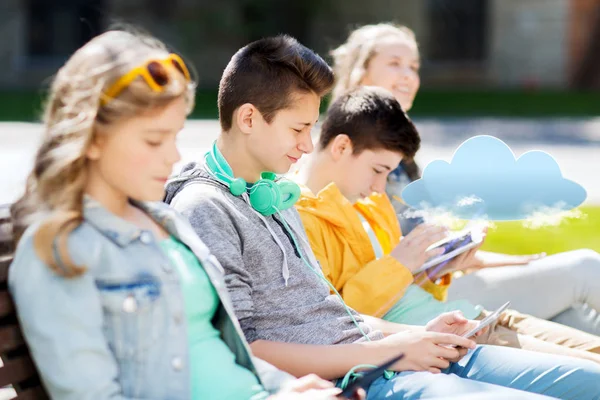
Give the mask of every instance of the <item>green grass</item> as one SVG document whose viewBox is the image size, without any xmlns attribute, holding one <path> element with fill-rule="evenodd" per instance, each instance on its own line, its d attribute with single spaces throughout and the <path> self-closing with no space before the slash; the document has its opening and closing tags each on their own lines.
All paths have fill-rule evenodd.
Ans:
<svg viewBox="0 0 600 400">
<path fill-rule="evenodd" d="M 0 91 L 0 121 L 39 121 L 42 113 L 42 103 L 46 93 L 42 91 Z M 210 118 L 214 119 L 218 118 L 217 100 L 217 95 L 216 91 L 198 91 L 196 98 L 196 105 L 191 118 Z"/>
<path fill-rule="evenodd" d="M 422 89 L 418 95 L 411 113 L 412 117 L 465 117 L 488 116 L 542 117 L 555 116 L 578 117 L 600 115 L 600 92 L 574 92 L 541 90 L 537 91 L 495 90 L 442 90 Z M 41 111 L 42 91 L 0 91 L 0 121 L 38 121 Z M 192 118 L 218 118 L 216 89 L 198 91 Z M 326 102 L 323 103 L 322 112 L 326 106 Z"/>
<path fill-rule="evenodd" d="M 42 92 L 18 91 L 0 91 L 0 121 L 30 121 L 39 120 L 42 108 Z"/>
<path fill-rule="evenodd" d="M 600 115 L 600 92 L 585 92 L 541 90 L 537 91 L 487 90 L 466 90 L 462 91 L 450 90 L 421 90 L 417 96 L 414 107 L 410 112 L 411 116 L 433 116 L 444 117 L 489 116 L 538 117 L 549 117 L 554 116 L 577 117 Z"/>
<path fill-rule="evenodd" d="M 550 254 L 582 248 L 589 248 L 600 252 L 600 207 L 590 207 L 580 207 L 583 217 L 579 219 L 566 220 L 560 225 L 556 227 L 548 227 L 541 229 L 527 229 L 519 222 L 502 222 L 496 224 L 497 228 L 489 231 L 483 248 L 484 250 L 514 254 L 530 254 L 544 252 Z"/>
</svg>

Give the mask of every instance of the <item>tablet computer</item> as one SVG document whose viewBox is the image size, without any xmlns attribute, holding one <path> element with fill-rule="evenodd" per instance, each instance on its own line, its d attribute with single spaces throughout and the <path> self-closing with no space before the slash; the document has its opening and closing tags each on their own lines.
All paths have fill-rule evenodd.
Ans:
<svg viewBox="0 0 600 400">
<path fill-rule="evenodd" d="M 499 308 L 482 320 L 480 321 L 478 325 L 461 336 L 468 339 L 474 336 L 483 329 L 489 326 L 495 322 L 499 319 L 501 313 L 505 311 L 510 305 L 510 301 L 508 301 Z M 448 347 L 458 347 L 455 345 L 451 345 Z"/>
<path fill-rule="evenodd" d="M 484 235 L 483 230 L 479 228 L 469 228 L 451 235 L 441 241 L 435 243 L 428 248 L 427 251 L 438 248 L 442 248 L 445 250 L 441 255 L 435 256 L 429 259 L 419 268 L 413 272 L 413 276 L 421 273 L 448 261 L 457 256 L 477 246 L 483 241 Z"/>
<path fill-rule="evenodd" d="M 470 331 L 461 336 L 466 338 L 470 338 L 477 334 L 480 331 L 493 323 L 497 321 L 501 313 L 507 309 L 510 305 L 510 301 L 508 301 L 495 311 L 482 320 L 477 326 Z"/>
</svg>

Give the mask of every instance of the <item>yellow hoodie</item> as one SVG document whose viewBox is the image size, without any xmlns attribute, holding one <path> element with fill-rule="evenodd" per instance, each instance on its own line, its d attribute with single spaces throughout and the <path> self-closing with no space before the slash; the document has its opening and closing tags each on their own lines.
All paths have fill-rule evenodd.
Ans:
<svg viewBox="0 0 600 400">
<path fill-rule="evenodd" d="M 363 314 L 381 317 L 403 296 L 405 290 L 413 281 L 413 276 L 409 269 L 404 266 L 389 254 L 400 241 L 401 232 L 393 206 L 385 194 L 375 194 L 352 205 L 342 194 L 333 182 L 315 195 L 307 188 L 303 187 L 301 197 L 296 205 L 307 233 L 312 248 L 328 280 L 334 285 L 348 305 Z M 440 301 L 445 300 L 450 280 L 450 276 L 444 276 L 439 285 L 427 280 L 422 287 Z M 358 212 L 370 224 L 381 246 L 384 256 L 377 260 L 370 239 L 362 224 Z"/>
</svg>

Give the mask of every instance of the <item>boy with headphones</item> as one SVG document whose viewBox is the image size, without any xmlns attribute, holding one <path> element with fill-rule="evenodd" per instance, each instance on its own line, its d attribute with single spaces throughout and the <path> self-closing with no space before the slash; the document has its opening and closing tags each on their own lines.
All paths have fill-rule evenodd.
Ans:
<svg viewBox="0 0 600 400">
<path fill-rule="evenodd" d="M 326 379 L 340 379 L 354 368 L 363 369 L 383 362 L 400 353 L 406 356 L 368 388 L 368 399 L 387 399 L 440 398 L 449 395 L 496 393 L 510 397 L 516 392 L 512 388 L 558 396 L 582 395 L 593 390 L 587 380 L 600 378 L 600 369 L 591 364 L 574 364 L 571 360 L 534 355 L 517 350 L 475 346 L 473 341 L 459 336 L 476 324 L 447 313 L 423 327 L 406 327 L 373 319 L 368 323 L 356 312 L 346 307 L 340 297 L 332 294 L 311 249 L 294 204 L 300 193 L 299 188 L 275 176 L 287 172 L 292 164 L 313 148 L 310 132 L 319 117 L 320 100 L 333 86 L 333 75 L 328 65 L 317 55 L 288 36 L 279 36 L 250 43 L 235 54 L 224 71 L 219 88 L 219 110 L 222 133 L 201 164 L 192 164 L 168 184 L 166 201 L 189 218 L 193 227 L 223 266 L 227 285 L 238 319 L 255 355 L 296 376 L 315 373 Z M 561 371 L 553 370 L 557 363 L 565 365 Z M 526 369 L 528 374 L 517 379 Z M 475 349 L 465 356 L 466 349 Z"/>
</svg>

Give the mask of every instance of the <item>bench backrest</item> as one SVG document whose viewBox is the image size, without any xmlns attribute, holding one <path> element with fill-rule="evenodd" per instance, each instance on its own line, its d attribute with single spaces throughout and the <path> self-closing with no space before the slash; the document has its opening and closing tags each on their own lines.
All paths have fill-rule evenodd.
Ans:
<svg viewBox="0 0 600 400">
<path fill-rule="evenodd" d="M 2 366 L 0 368 L 0 389 L 11 384 L 17 394 L 17 399 L 45 399 L 49 398 L 42 385 L 37 371 L 31 358 L 20 328 L 13 303 L 8 290 L 7 280 L 8 276 L 8 269 L 14 254 L 14 248 L 12 240 L 12 230 L 9 207 L 0 205 L 0 357 Z"/>
</svg>

